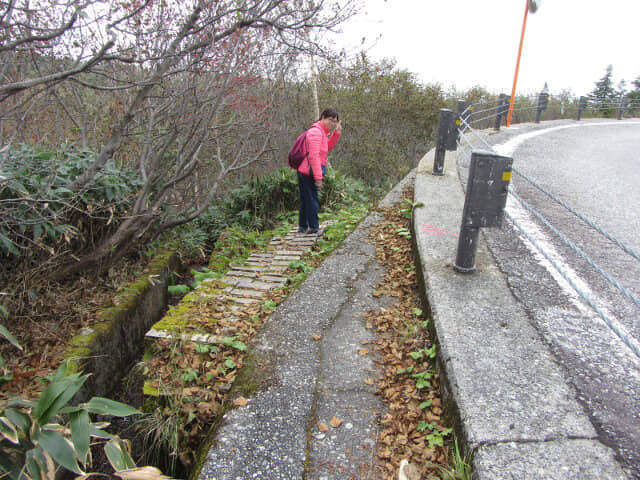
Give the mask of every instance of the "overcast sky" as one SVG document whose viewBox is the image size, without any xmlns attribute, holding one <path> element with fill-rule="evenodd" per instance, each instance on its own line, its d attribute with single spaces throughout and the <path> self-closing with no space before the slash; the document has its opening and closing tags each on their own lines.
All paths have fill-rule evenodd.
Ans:
<svg viewBox="0 0 640 480">
<path fill-rule="evenodd" d="M 396 58 L 399 67 L 414 72 L 423 83 L 440 83 L 447 89 L 454 86 L 462 91 L 478 84 L 495 93 L 511 93 L 526 1 L 522 0 L 365 0 L 361 13 L 341 28 L 345 33 L 336 37 L 336 43 L 353 50 L 364 36 L 367 47 L 374 44 L 368 52 L 373 59 Z M 624 78 L 628 85 L 640 75 L 640 0 L 542 0 L 537 13 L 528 15 L 517 87 L 519 95 L 541 91 L 546 81 L 552 94 L 569 88 L 577 96 L 589 93 L 597 80 L 604 76 L 607 65 L 613 65 L 614 87 Z"/>
</svg>

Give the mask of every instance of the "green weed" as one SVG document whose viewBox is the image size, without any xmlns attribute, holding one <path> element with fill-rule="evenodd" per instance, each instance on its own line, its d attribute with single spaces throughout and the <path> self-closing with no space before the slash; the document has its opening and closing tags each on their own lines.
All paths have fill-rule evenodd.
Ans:
<svg viewBox="0 0 640 480">
<path fill-rule="evenodd" d="M 456 438 L 454 438 L 453 445 L 453 455 L 451 455 L 451 469 L 440 468 L 442 480 L 472 480 L 471 455 L 462 456 Z"/>
<path fill-rule="evenodd" d="M 116 471 L 135 469 L 136 465 L 131 456 L 128 442 L 104 430 L 110 424 L 103 422 L 92 422 L 90 414 L 125 417 L 141 413 L 129 405 L 100 397 L 93 397 L 88 402 L 73 406 L 69 404 L 74 396 L 82 387 L 89 375 L 68 372 L 66 362 L 51 376 L 47 378 L 48 384 L 36 402 L 20 399 L 12 400 L 0 419 L 0 477 L 15 480 L 55 480 L 58 469 L 62 467 L 78 475 L 84 475 L 93 462 L 91 445 L 95 442 L 101 443 L 107 459 Z"/>
<path fill-rule="evenodd" d="M 247 346 L 241 341 L 237 340 L 238 337 L 226 337 L 222 340 L 224 345 L 238 350 L 244 352 L 247 350 Z"/>
</svg>

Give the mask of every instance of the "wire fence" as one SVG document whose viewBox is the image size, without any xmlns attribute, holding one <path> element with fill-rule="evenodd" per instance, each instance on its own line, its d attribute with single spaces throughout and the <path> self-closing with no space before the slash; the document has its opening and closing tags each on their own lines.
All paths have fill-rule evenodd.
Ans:
<svg viewBox="0 0 640 480">
<path fill-rule="evenodd" d="M 600 117 L 619 118 L 640 116 L 640 95 L 636 92 L 614 98 L 597 99 L 585 96 L 577 98 L 564 95 L 551 95 L 544 92 L 533 96 L 519 96 L 515 98 L 512 109 L 513 123 L 521 123 L 533 121 L 539 121 L 542 117 L 546 120 L 553 120 L 563 118 L 571 118 L 575 119 Z M 464 115 L 470 125 L 475 129 L 497 128 L 496 118 L 500 117 L 501 123 L 505 123 L 510 99 L 507 95 L 465 104 L 464 112 L 458 109 L 458 115 Z"/>
<path fill-rule="evenodd" d="M 498 154 L 485 138 L 479 134 L 477 125 L 485 125 L 491 122 L 499 126 L 500 117 L 506 114 L 504 104 L 476 110 L 473 105 L 466 105 L 464 109 L 459 105 L 457 136 L 457 148 L 463 154 L 458 156 L 463 167 L 468 167 L 473 151 L 479 149 Z M 606 312 L 570 277 L 546 249 L 531 236 L 521 224 L 507 212 L 504 213 L 507 218 L 557 271 L 576 292 L 597 314 L 604 322 L 636 355 L 640 358 L 640 344 L 633 338 Z M 630 290 L 626 288 L 611 274 L 599 265 L 585 252 L 557 228 L 542 214 L 517 194 L 511 185 L 509 196 L 526 211 L 538 220 L 562 242 L 586 262 L 602 277 L 634 305 L 640 309 L 640 300 Z M 560 206 L 585 225 L 599 234 L 636 261 L 640 261 L 640 253 L 618 239 L 599 225 L 528 175 L 516 168 L 512 168 L 513 173 Z M 612 105 L 629 112 L 636 104 L 640 109 L 640 99 Z M 538 109 L 539 105 L 534 106 L 526 105 L 520 107 L 518 111 L 528 111 L 532 109 Z"/>
</svg>

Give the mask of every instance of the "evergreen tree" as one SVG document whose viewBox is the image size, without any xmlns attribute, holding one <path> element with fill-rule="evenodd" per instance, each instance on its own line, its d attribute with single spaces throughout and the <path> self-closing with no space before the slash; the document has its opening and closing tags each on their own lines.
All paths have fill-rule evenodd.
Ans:
<svg viewBox="0 0 640 480">
<path fill-rule="evenodd" d="M 632 116 L 640 116 L 640 74 L 635 80 L 631 82 L 634 89 L 630 91 L 627 95 L 630 101 L 630 108 Z"/>
<path fill-rule="evenodd" d="M 589 95 L 589 99 L 593 108 L 606 117 L 612 116 L 615 110 L 615 104 L 617 101 L 617 96 L 615 88 L 613 87 L 612 74 L 613 67 L 610 64 L 606 69 L 606 73 L 599 81 L 595 83 L 595 88 Z"/>
</svg>

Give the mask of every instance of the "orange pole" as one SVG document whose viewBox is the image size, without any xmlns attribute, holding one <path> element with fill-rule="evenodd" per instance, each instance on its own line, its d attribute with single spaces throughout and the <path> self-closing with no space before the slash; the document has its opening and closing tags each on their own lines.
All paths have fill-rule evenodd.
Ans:
<svg viewBox="0 0 640 480">
<path fill-rule="evenodd" d="M 506 123 L 506 127 L 510 127 L 511 123 L 512 116 L 515 98 L 516 87 L 522 50 L 529 7 L 528 4 L 528 0 L 525 0 L 525 10 L 520 41 L 515 72 L 509 107 Z"/>
</svg>

